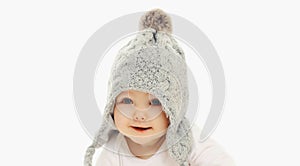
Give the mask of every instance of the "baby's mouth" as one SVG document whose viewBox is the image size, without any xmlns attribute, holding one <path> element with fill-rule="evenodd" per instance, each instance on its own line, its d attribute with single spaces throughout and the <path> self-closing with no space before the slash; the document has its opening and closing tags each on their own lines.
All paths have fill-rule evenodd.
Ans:
<svg viewBox="0 0 300 166">
<path fill-rule="evenodd" d="M 141 132 L 142 132 L 152 129 L 152 127 L 142 127 L 134 126 L 130 126 L 135 130 Z"/>
</svg>

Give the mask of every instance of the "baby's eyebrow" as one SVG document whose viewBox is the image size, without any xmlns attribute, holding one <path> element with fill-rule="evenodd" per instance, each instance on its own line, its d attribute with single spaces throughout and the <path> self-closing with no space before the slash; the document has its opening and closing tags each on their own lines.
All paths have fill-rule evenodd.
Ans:
<svg viewBox="0 0 300 166">
<path fill-rule="evenodd" d="M 127 93 L 121 93 L 121 94 L 117 96 L 117 98 L 124 97 L 124 96 L 128 97 Z"/>
</svg>

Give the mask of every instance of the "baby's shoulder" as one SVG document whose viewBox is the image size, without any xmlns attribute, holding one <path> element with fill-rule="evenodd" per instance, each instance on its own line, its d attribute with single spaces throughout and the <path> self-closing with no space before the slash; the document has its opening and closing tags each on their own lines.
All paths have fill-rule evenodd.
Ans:
<svg viewBox="0 0 300 166">
<path fill-rule="evenodd" d="M 194 165 L 215 166 L 235 166 L 234 162 L 231 157 L 220 144 L 217 143 L 214 139 L 210 138 L 203 142 L 200 142 L 199 138 L 200 132 L 199 133 L 199 128 L 193 128 L 193 133 L 194 139 L 192 149 L 189 158 L 190 163 L 192 166 Z"/>
</svg>

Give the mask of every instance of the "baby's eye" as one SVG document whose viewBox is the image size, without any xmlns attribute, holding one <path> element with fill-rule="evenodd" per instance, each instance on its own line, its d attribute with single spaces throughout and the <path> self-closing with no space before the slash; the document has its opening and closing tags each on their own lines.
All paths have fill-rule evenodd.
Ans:
<svg viewBox="0 0 300 166">
<path fill-rule="evenodd" d="M 160 101 L 157 99 L 153 99 L 152 102 L 152 104 L 157 105 L 161 105 Z"/>
<path fill-rule="evenodd" d="M 132 100 L 128 98 L 124 98 L 123 100 L 122 98 L 122 102 L 126 104 L 132 104 Z"/>
</svg>

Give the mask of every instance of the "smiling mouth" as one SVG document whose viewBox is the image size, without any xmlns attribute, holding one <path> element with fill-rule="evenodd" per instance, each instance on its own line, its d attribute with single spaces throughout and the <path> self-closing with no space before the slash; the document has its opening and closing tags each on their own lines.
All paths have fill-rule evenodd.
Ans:
<svg viewBox="0 0 300 166">
<path fill-rule="evenodd" d="M 135 130 L 141 132 L 146 131 L 150 129 L 152 129 L 152 127 L 142 127 L 130 126 Z"/>
</svg>

